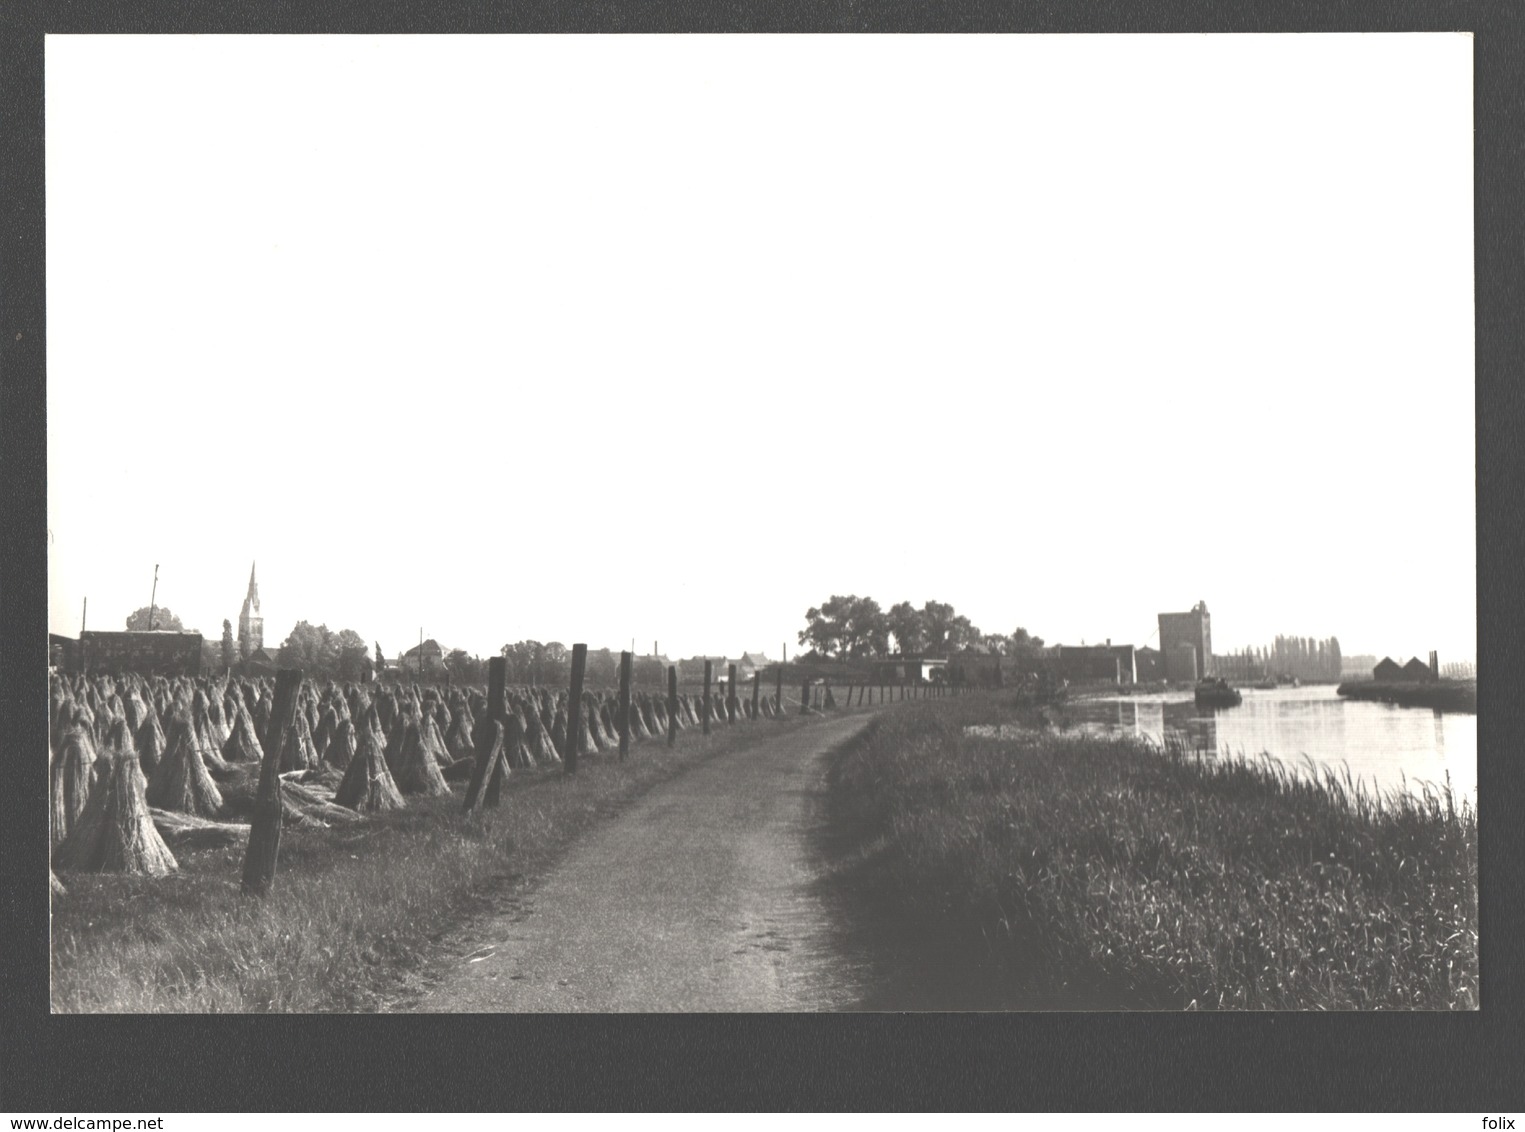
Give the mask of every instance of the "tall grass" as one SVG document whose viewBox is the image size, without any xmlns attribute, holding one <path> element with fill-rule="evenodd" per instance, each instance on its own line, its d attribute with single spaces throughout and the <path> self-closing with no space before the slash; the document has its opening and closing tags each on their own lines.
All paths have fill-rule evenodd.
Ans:
<svg viewBox="0 0 1525 1132">
<path fill-rule="evenodd" d="M 296 825 L 283 829 L 279 870 L 273 891 L 263 899 L 247 898 L 238 890 L 243 846 L 176 851 L 179 873 L 163 878 L 65 873 L 68 894 L 53 903 L 51 1000 L 55 1011 L 195 1012 L 358 1011 L 382 1008 L 407 987 L 409 978 L 427 964 L 440 937 L 498 894 L 542 873 L 577 835 L 647 789 L 699 760 L 737 750 L 811 724 L 807 719 L 718 728 L 709 738 L 685 731 L 670 751 L 662 740 L 636 746 L 625 763 L 600 755 L 584 755 L 576 777 L 555 770 L 512 774 L 499 809 L 463 816 L 459 790 L 438 798 L 409 797 L 407 808 L 331 828 Z"/>
<path fill-rule="evenodd" d="M 840 819 L 858 831 L 861 863 L 853 882 L 897 906 L 907 921 L 958 923 L 968 938 L 986 940 L 1006 983 L 1034 1006 L 1102 1008 L 1463 1009 L 1478 1006 L 1476 813 L 1445 791 L 1383 795 L 1335 773 L 1299 774 L 1274 761 L 1202 759 L 1135 740 L 1059 736 L 1034 728 L 985 738 L 965 733 L 967 724 L 992 722 L 991 704 L 956 699 L 881 717 L 841 755 L 832 773 L 833 804 Z"/>
</svg>

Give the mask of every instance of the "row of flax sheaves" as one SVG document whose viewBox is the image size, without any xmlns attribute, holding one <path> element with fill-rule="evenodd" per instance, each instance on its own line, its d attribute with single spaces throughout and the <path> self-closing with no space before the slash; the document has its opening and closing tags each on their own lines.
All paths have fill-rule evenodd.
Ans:
<svg viewBox="0 0 1525 1132">
<path fill-rule="evenodd" d="M 50 819 L 53 868 L 62 871 L 121 872 L 163 876 L 178 868 L 171 846 L 195 847 L 236 844 L 246 839 L 260 767 L 269 743 L 277 742 L 284 822 L 332 825 L 403 807 L 409 795 L 438 796 L 471 777 L 483 728 L 489 725 L 487 695 L 481 688 L 362 685 L 303 679 L 291 723 L 278 738 L 270 734 L 275 682 L 267 677 L 151 677 L 129 674 L 53 675 L 50 696 Z M 568 751 L 568 691 L 520 686 L 506 691 L 501 733 L 511 741 L 487 744 L 506 770 L 559 765 Z M 633 743 L 702 725 L 703 699 L 681 693 L 671 717 L 665 697 L 632 694 L 629 735 Z M 578 726 L 580 755 L 618 748 L 615 696 L 584 691 Z M 711 696 L 708 706 L 713 722 L 754 715 L 751 701 Z M 760 718 L 776 716 L 778 707 L 764 696 L 755 710 Z M 50 879 L 56 893 L 63 890 L 55 872 Z"/>
</svg>

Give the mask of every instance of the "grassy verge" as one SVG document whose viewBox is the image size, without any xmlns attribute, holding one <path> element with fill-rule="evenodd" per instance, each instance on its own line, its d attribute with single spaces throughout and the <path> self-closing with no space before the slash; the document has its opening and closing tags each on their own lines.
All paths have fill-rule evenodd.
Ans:
<svg viewBox="0 0 1525 1132">
<path fill-rule="evenodd" d="M 54 900 L 52 926 L 52 1002 L 55 1012 L 360 1011 L 376 1009 L 429 957 L 431 945 L 479 906 L 482 892 L 543 873 L 581 832 L 648 789 L 706 758 L 729 753 L 811 724 L 810 718 L 715 726 L 707 740 L 695 729 L 683 732 L 671 752 L 663 739 L 637 744 L 624 764 L 603 755 L 582 756 L 575 777 L 553 770 L 513 773 L 497 810 L 463 816 L 460 785 L 448 798 L 410 798 L 407 809 L 332 828 L 285 826 L 275 889 L 263 901 L 246 898 L 238 891 L 243 847 L 175 849 L 180 871 L 168 879 L 66 873 L 67 896 Z"/>
<path fill-rule="evenodd" d="M 965 726 L 1011 720 L 993 696 L 934 702 L 880 717 L 837 757 L 831 778 L 833 818 L 854 840 L 841 880 L 863 902 L 895 908 L 908 937 L 935 923 L 942 940 L 952 931 L 989 959 L 991 1002 L 1040 1008 L 1466 1009 L 1478 1006 L 1476 815 L 1444 796 L 1379 798 L 1335 777 L 1299 778 L 1274 764 L 1195 759 L 1125 739 L 1063 738 L 1037 729 L 1005 728 L 997 739 L 969 736 Z"/>
</svg>

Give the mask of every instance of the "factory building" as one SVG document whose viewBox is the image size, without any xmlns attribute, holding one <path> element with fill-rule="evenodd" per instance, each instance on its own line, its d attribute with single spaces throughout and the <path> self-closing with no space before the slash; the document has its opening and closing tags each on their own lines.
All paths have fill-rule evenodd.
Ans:
<svg viewBox="0 0 1525 1132">
<path fill-rule="evenodd" d="M 1159 639 L 1166 679 L 1175 682 L 1190 682 L 1212 674 L 1212 659 L 1210 617 L 1205 601 L 1200 601 L 1187 613 L 1158 613 Z M 1191 656 L 1190 662 L 1186 659 L 1189 648 Z"/>
</svg>

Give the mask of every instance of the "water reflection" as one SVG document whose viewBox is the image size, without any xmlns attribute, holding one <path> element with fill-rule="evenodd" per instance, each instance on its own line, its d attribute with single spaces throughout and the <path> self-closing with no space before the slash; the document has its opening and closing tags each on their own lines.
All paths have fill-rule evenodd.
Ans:
<svg viewBox="0 0 1525 1132">
<path fill-rule="evenodd" d="M 1265 753 L 1292 764 L 1329 766 L 1385 789 L 1444 784 L 1449 773 L 1452 789 L 1476 799 L 1476 716 L 1340 699 L 1331 686 L 1243 691 L 1243 704 L 1228 708 L 1199 708 L 1188 698 L 1155 696 L 1069 702 L 1058 710 L 1056 724 L 1085 732 L 1130 734 L 1161 742 L 1168 739 L 1198 753 L 1256 756 Z"/>
</svg>

